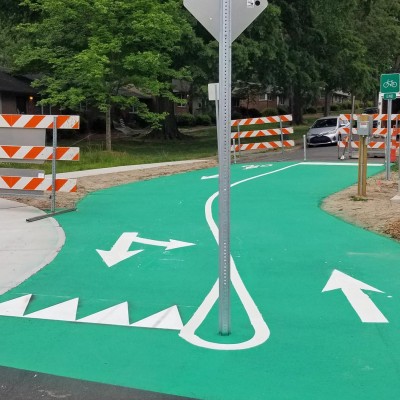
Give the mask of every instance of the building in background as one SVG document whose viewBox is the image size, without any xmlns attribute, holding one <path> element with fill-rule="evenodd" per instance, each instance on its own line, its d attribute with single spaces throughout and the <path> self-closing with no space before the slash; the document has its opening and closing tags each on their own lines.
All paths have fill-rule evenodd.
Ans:
<svg viewBox="0 0 400 400">
<path fill-rule="evenodd" d="M 29 79 L 21 77 L 16 77 L 4 71 L 0 71 L 0 113 L 5 114 L 37 114 L 41 111 L 35 105 L 37 101 L 37 91 L 31 87 Z"/>
</svg>

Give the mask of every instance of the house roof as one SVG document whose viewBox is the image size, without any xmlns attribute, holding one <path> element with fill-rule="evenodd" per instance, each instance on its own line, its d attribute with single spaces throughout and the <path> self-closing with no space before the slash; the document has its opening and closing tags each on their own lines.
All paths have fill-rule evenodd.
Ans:
<svg viewBox="0 0 400 400">
<path fill-rule="evenodd" d="M 36 90 L 29 85 L 28 83 L 21 79 L 19 79 L 3 71 L 0 71 L 0 92 L 8 92 L 24 94 L 35 94 Z"/>
<path fill-rule="evenodd" d="M 119 89 L 118 93 L 121 95 L 129 97 L 136 97 L 140 99 L 150 99 L 153 97 L 152 96 L 143 92 L 137 88 L 132 84 L 129 84 Z"/>
</svg>

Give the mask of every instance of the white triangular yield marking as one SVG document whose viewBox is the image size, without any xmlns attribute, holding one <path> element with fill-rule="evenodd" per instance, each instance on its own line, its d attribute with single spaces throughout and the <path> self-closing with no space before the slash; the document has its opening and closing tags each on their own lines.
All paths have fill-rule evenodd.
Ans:
<svg viewBox="0 0 400 400">
<path fill-rule="evenodd" d="M 129 319 L 128 304 L 129 303 L 126 302 L 110 307 L 106 309 L 77 320 L 77 322 L 92 323 L 112 325 L 116 325 L 129 326 Z"/>
<path fill-rule="evenodd" d="M 19 317 L 23 316 L 25 311 L 32 296 L 32 294 L 28 294 L 2 303 L 0 303 L 0 315 L 3 316 L 10 316 Z"/>
<path fill-rule="evenodd" d="M 76 315 L 78 304 L 79 299 L 75 298 L 46 308 L 24 316 L 28 318 L 46 319 L 50 320 L 71 321 L 76 321 Z"/>
<path fill-rule="evenodd" d="M 130 325 L 134 327 L 153 328 L 159 329 L 182 330 L 183 325 L 177 306 L 176 305 L 169 308 L 148 317 Z"/>
</svg>

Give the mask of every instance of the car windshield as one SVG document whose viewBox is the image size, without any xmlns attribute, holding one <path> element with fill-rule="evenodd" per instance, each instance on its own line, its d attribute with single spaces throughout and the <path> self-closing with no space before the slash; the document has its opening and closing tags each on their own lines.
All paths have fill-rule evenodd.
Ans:
<svg viewBox="0 0 400 400">
<path fill-rule="evenodd" d="M 329 118 L 325 119 L 321 119 L 316 121 L 315 122 L 312 126 L 312 128 L 321 128 L 332 127 L 336 127 L 337 125 L 337 119 L 335 118 Z"/>
</svg>

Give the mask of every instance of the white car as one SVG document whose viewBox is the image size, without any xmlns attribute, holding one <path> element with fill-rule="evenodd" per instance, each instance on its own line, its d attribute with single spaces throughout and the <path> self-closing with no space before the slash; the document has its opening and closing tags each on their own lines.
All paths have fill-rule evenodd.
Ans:
<svg viewBox="0 0 400 400">
<path fill-rule="evenodd" d="M 311 146 L 325 144 L 334 144 L 341 140 L 341 135 L 339 131 L 340 128 L 349 126 L 349 122 L 341 120 L 338 116 L 331 116 L 320 118 L 315 121 L 307 133 L 306 137 L 308 146 Z"/>
</svg>

